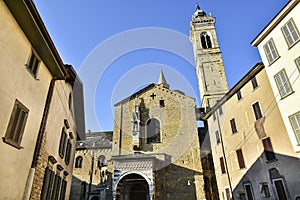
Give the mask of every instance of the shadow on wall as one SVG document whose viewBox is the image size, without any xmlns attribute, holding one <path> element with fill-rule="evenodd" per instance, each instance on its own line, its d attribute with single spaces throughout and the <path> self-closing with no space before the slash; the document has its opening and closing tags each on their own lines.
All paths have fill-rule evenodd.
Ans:
<svg viewBox="0 0 300 200">
<path fill-rule="evenodd" d="M 233 190 L 234 195 L 236 199 L 246 199 L 246 195 L 250 199 L 251 194 L 254 198 L 251 199 L 280 199 L 278 200 L 292 199 L 293 200 L 299 198 L 300 194 L 299 186 L 300 184 L 300 162 L 298 158 L 275 153 L 273 152 L 263 152 L 260 156 L 251 167 L 242 169 L 247 171 L 237 185 Z"/>
<path fill-rule="evenodd" d="M 90 184 L 86 182 L 82 180 L 81 180 L 74 176 L 72 176 L 72 185 L 71 189 L 70 200 L 112 200 L 111 183 L 112 175 L 113 174 L 109 173 L 108 177 L 109 180 L 107 184 L 100 184 L 96 185 L 94 184 L 88 185 Z M 90 193 L 89 190 L 89 186 L 90 188 Z"/>
</svg>

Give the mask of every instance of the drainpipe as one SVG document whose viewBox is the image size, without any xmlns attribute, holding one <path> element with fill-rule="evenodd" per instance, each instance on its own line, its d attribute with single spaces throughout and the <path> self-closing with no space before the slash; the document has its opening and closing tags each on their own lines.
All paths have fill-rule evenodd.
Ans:
<svg viewBox="0 0 300 200">
<path fill-rule="evenodd" d="M 230 176 L 228 168 L 227 160 L 226 158 L 224 145 L 223 141 L 221 128 L 219 119 L 219 115 L 217 111 L 216 110 L 216 115 L 218 124 L 218 128 L 219 130 L 221 143 L 223 156 L 224 158 L 224 163 L 226 167 L 227 175 L 228 180 L 231 194 L 232 198 L 230 199 L 234 200 L 234 196 L 232 188 L 231 179 L 230 181 Z"/>
<path fill-rule="evenodd" d="M 41 148 L 42 141 L 44 137 L 44 134 L 46 126 L 48 116 L 51 102 L 54 90 L 55 82 L 57 80 L 61 80 L 63 79 L 59 79 L 53 78 L 50 83 L 48 91 L 44 108 L 44 110 L 37 139 L 35 148 L 32 161 L 31 168 L 30 168 L 26 183 L 25 188 L 23 195 L 22 200 L 28 200 L 30 197 L 33 181 L 38 161 L 38 156 L 40 152 Z"/>
</svg>

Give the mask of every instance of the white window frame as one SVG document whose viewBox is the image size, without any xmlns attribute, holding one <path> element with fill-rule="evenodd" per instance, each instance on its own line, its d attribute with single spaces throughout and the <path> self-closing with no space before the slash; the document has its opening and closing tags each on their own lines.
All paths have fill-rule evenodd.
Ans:
<svg viewBox="0 0 300 200">
<path fill-rule="evenodd" d="M 246 187 L 244 186 L 249 185 L 250 187 L 253 199 L 255 199 L 254 192 L 253 191 L 252 184 L 250 183 L 244 183 L 243 185 L 245 193 L 246 199 L 249 199 L 247 194 Z"/>
<path fill-rule="evenodd" d="M 276 181 L 280 180 L 282 182 L 284 191 L 288 199 L 289 199 L 287 190 L 284 180 L 281 178 L 274 178 L 276 179 L 272 179 L 272 183 L 275 195 L 276 195 L 276 198 L 278 198 L 278 194 L 276 189 L 275 182 Z"/>
<path fill-rule="evenodd" d="M 287 96 L 292 93 L 293 93 L 293 91 L 292 87 L 290 83 L 287 75 L 285 69 L 283 69 L 277 73 L 274 77 L 277 87 L 278 90 L 281 97 L 282 98 L 286 97 Z"/>
<path fill-rule="evenodd" d="M 290 122 L 296 138 L 297 143 L 299 144 L 300 142 L 300 111 L 290 116 L 289 117 Z M 293 125 L 293 121 L 292 123 L 294 116 L 295 118 L 297 127 L 293 126 L 296 124 Z M 299 121 L 297 120 L 297 116 L 299 116 Z M 298 135 L 297 133 L 298 131 Z"/>
<path fill-rule="evenodd" d="M 288 46 L 289 47 L 291 47 L 299 41 L 300 39 L 299 31 L 298 31 L 296 26 L 293 20 L 294 19 L 290 19 L 281 29 Z M 292 26 L 289 26 L 290 25 Z"/>
<path fill-rule="evenodd" d="M 276 61 L 279 57 L 279 55 L 277 51 L 276 47 L 272 38 L 263 46 L 263 47 L 267 58 L 269 62 L 269 64 L 271 64 Z"/>
</svg>

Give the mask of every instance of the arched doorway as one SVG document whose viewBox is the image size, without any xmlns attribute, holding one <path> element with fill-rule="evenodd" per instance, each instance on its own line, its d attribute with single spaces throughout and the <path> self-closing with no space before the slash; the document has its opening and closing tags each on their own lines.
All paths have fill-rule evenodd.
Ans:
<svg viewBox="0 0 300 200">
<path fill-rule="evenodd" d="M 116 200 L 149 200 L 149 187 L 147 182 L 143 176 L 136 174 L 130 174 L 125 176 L 119 181 L 119 182 L 116 189 Z"/>
</svg>

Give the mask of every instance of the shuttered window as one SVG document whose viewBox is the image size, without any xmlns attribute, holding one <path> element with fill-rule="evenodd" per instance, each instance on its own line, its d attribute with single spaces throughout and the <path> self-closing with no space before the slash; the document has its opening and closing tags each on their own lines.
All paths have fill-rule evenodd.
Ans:
<svg viewBox="0 0 300 200">
<path fill-rule="evenodd" d="M 245 164 L 243 154 L 241 149 L 238 149 L 236 152 L 237 156 L 240 169 L 245 168 Z"/>
<path fill-rule="evenodd" d="M 36 78 L 37 74 L 38 68 L 40 61 L 37 57 L 35 53 L 32 50 L 32 52 L 29 59 L 27 64 L 26 65 L 29 72 Z"/>
<path fill-rule="evenodd" d="M 298 30 L 297 30 L 293 20 L 292 19 L 290 20 L 282 27 L 282 31 L 285 38 L 289 47 L 290 47 L 298 41 L 299 41 L 299 34 Z"/>
<path fill-rule="evenodd" d="M 253 77 L 251 80 L 252 85 L 253 89 L 255 89 L 259 86 L 258 85 L 256 77 Z"/>
<path fill-rule="evenodd" d="M 264 150 L 266 157 L 267 161 L 271 161 L 276 160 L 276 158 L 275 154 L 273 150 L 272 144 L 270 138 L 266 138 L 262 140 L 264 148 Z"/>
<path fill-rule="evenodd" d="M 17 100 L 16 99 L 10 118 L 6 132 L 5 137 L 3 138 L 5 142 L 10 144 L 18 148 L 21 148 L 21 146 L 20 146 L 27 119 L 29 111 L 22 103 Z"/>
<path fill-rule="evenodd" d="M 296 138 L 298 142 L 299 145 L 300 142 L 300 112 L 297 113 L 289 117 L 291 124 L 295 134 Z"/>
<path fill-rule="evenodd" d="M 279 57 L 273 41 L 272 39 L 270 40 L 264 45 L 264 49 L 268 60 L 270 64 L 272 63 Z"/>
<path fill-rule="evenodd" d="M 285 71 L 284 69 L 282 70 L 274 76 L 279 92 L 282 98 L 288 95 L 293 92 L 287 76 Z"/>
</svg>

